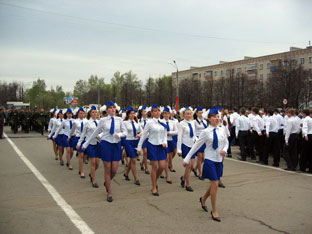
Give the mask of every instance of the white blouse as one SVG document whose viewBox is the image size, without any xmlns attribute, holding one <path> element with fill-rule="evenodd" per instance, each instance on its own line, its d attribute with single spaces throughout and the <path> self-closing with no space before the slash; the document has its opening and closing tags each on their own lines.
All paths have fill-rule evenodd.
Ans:
<svg viewBox="0 0 312 234">
<path fill-rule="evenodd" d="M 124 124 L 127 130 L 126 140 L 136 140 L 139 139 L 135 137 L 133 131 L 132 121 L 130 120 L 126 120 L 125 119 Z M 136 130 L 136 134 L 138 134 L 142 132 L 143 132 L 143 130 L 140 124 L 133 120 L 134 125 Z"/>
<path fill-rule="evenodd" d="M 218 139 L 218 147 L 216 150 L 212 148 L 213 142 L 213 133 L 214 127 L 210 125 L 209 127 L 202 131 L 202 132 L 198 139 L 184 159 L 184 162 L 189 163 L 190 160 L 192 156 L 193 155 L 198 151 L 203 144 L 207 144 L 204 152 L 205 158 L 215 162 L 222 162 L 222 157 L 220 154 L 221 150 L 222 151 L 228 152 L 227 151 L 229 145 L 227 137 L 224 130 L 221 126 L 216 127 L 216 132 Z"/>
<path fill-rule="evenodd" d="M 64 123 L 64 119 L 59 119 L 61 118 L 57 119 L 54 121 L 53 127 L 49 135 L 48 136 L 50 139 L 53 134 L 53 133 L 57 133 L 56 132 L 59 128 L 62 123 L 63 121 Z M 58 134 L 64 134 L 64 129 L 62 128 Z M 55 134 L 54 136 L 52 136 L 56 138 Z"/>
<path fill-rule="evenodd" d="M 182 120 L 178 125 L 178 134 L 177 151 L 178 153 L 182 153 L 182 149 L 181 148 L 182 144 L 187 145 L 185 146 L 191 147 L 193 146 L 196 140 L 196 133 L 195 124 L 193 120 L 188 121 L 186 120 Z M 193 137 L 190 136 L 190 129 L 188 123 L 190 123 L 192 127 L 193 131 Z"/>
<path fill-rule="evenodd" d="M 96 145 L 98 142 L 97 138 L 92 138 L 92 135 L 97 127 L 97 126 L 99 122 L 98 120 L 93 120 L 92 118 L 85 122 L 84 128 L 83 126 L 83 131 L 77 144 L 77 146 L 79 146 L 80 147 L 84 139 L 87 141 L 88 141 L 88 145 L 85 146 L 85 144 L 82 146 L 86 149 L 89 144 L 94 145 Z"/>
<path fill-rule="evenodd" d="M 194 120 L 196 132 L 196 137 L 200 137 L 199 136 L 203 130 L 207 127 L 208 127 L 208 124 L 206 120 L 205 119 L 201 120 L 198 117 L 197 120 Z M 205 123 L 206 127 L 204 125 Z"/>
<path fill-rule="evenodd" d="M 82 125 L 81 125 L 83 122 L 83 128 L 85 127 L 86 123 L 89 120 L 85 119 L 76 119 L 73 124 L 73 126 L 70 132 L 70 137 L 73 136 L 80 137 L 82 133 L 81 129 Z"/>
<path fill-rule="evenodd" d="M 148 121 L 144 129 L 137 148 L 139 152 L 140 150 L 141 152 L 142 145 L 144 141 L 148 138 L 148 140 L 151 144 L 156 145 L 168 144 L 167 143 L 167 129 L 157 121 L 161 121 L 164 125 L 165 123 L 163 120 L 154 118 Z"/>
</svg>

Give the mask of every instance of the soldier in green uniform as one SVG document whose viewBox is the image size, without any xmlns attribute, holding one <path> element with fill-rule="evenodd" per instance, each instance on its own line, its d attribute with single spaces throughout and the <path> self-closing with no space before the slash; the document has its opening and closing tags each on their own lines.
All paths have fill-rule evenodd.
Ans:
<svg viewBox="0 0 312 234">
<path fill-rule="evenodd" d="M 31 121 L 32 114 L 31 114 L 30 110 L 26 109 L 28 110 L 25 110 L 24 114 L 24 118 L 22 122 L 23 122 L 24 127 L 24 131 L 25 133 L 29 133 L 30 129 Z"/>
<path fill-rule="evenodd" d="M 18 112 L 14 106 L 13 109 L 10 113 L 10 120 L 11 130 L 16 134 L 18 131 L 18 123 L 19 121 L 18 114 L 19 116 Z"/>
<path fill-rule="evenodd" d="M 3 131 L 4 121 L 4 117 L 3 108 L 4 107 L 0 106 L 0 139 L 2 139 Z"/>
<path fill-rule="evenodd" d="M 33 111 L 31 120 L 32 130 L 34 131 L 38 131 L 39 129 L 38 125 L 39 113 L 37 107 L 38 106 L 35 106 Z"/>
<path fill-rule="evenodd" d="M 24 109 L 20 109 L 18 113 L 19 113 L 19 125 L 21 126 L 21 130 L 22 132 L 25 131 L 24 118 L 25 120 L 25 113 Z"/>
<path fill-rule="evenodd" d="M 37 124 L 38 130 L 43 136 L 45 126 L 46 120 L 45 114 L 43 109 L 41 108 L 39 114 L 38 112 Z"/>
</svg>

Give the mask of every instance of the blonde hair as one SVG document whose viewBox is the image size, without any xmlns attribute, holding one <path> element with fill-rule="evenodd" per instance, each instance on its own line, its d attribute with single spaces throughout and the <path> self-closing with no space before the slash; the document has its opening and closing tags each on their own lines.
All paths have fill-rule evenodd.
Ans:
<svg viewBox="0 0 312 234">
<path fill-rule="evenodd" d="M 184 119 L 184 115 L 187 114 L 185 113 L 189 111 L 191 114 L 191 120 L 193 120 L 193 112 L 189 109 L 185 110 L 184 111 L 180 113 L 180 118 L 183 119 Z"/>
</svg>

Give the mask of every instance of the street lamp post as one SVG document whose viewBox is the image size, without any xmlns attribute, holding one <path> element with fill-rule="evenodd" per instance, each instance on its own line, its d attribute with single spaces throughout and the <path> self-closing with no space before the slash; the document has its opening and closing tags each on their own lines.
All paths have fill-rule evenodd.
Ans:
<svg viewBox="0 0 312 234">
<path fill-rule="evenodd" d="M 177 92 L 176 101 L 176 111 L 180 110 L 179 109 L 179 87 L 178 72 L 178 68 L 177 64 L 175 60 L 173 60 L 174 65 L 175 63 L 176 71 L 176 75 L 177 85 L 177 89 L 176 94 Z"/>
</svg>

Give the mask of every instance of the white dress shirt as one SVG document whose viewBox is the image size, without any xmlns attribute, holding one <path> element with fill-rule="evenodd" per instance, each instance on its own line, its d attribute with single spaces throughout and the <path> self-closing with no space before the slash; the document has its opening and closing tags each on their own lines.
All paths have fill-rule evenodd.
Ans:
<svg viewBox="0 0 312 234">
<path fill-rule="evenodd" d="M 182 120 L 178 125 L 178 136 L 177 149 L 177 153 L 182 153 L 182 148 L 181 150 L 182 144 L 183 144 L 189 147 L 192 147 L 194 144 L 196 140 L 196 133 L 195 124 L 193 120 L 188 121 L 186 120 Z M 193 131 L 193 137 L 190 136 L 190 132 L 189 123 L 191 124 Z"/>
<path fill-rule="evenodd" d="M 252 119 L 251 117 L 251 126 L 253 129 L 254 132 L 255 130 L 258 134 L 259 136 L 262 132 L 263 128 L 263 122 L 260 116 L 258 115 L 254 115 Z"/>
<path fill-rule="evenodd" d="M 73 126 L 70 132 L 70 136 L 69 137 L 73 136 L 80 137 L 82 133 L 81 128 L 81 123 L 83 123 L 83 128 L 85 127 L 86 123 L 89 120 L 85 119 L 77 119 L 73 122 Z"/>
<path fill-rule="evenodd" d="M 203 144 L 206 144 L 206 148 L 204 152 L 205 158 L 215 162 L 222 162 L 222 157 L 220 154 L 221 150 L 222 151 L 228 152 L 227 151 L 229 145 L 227 137 L 224 130 L 220 126 L 216 128 L 216 132 L 218 139 L 218 147 L 216 150 L 212 148 L 213 144 L 213 133 L 214 127 L 210 125 L 210 126 L 203 130 L 201 134 L 189 152 L 186 156 L 184 160 L 184 162 L 189 163 L 190 160 L 192 156 L 193 155 L 198 151 Z"/>
<path fill-rule="evenodd" d="M 147 123 L 144 129 L 137 148 L 139 152 L 140 150 L 141 152 L 142 145 L 146 139 L 147 138 L 148 138 L 148 142 L 152 144 L 153 145 L 158 145 L 167 144 L 167 129 L 162 125 L 157 121 L 159 121 L 165 124 L 163 120 L 154 118 L 151 118 Z"/>
<path fill-rule="evenodd" d="M 55 117 L 51 118 L 50 118 L 48 127 L 48 131 L 51 132 L 52 129 L 55 121 L 57 121 L 57 118 Z"/>
<path fill-rule="evenodd" d="M 276 118 L 278 123 L 279 129 L 283 129 L 284 118 L 279 114 L 274 114 L 273 116 Z"/>
<path fill-rule="evenodd" d="M 237 112 L 235 112 L 231 114 L 230 117 L 230 121 L 232 126 L 236 126 L 237 121 L 240 116 Z"/>
<path fill-rule="evenodd" d="M 58 134 L 63 134 L 67 136 L 70 136 L 70 129 L 71 131 L 70 125 L 70 121 L 73 125 L 74 119 L 65 119 L 58 128 L 55 133 L 55 136 L 53 137 L 57 137 Z M 61 133 L 62 132 L 64 133 Z"/>
<path fill-rule="evenodd" d="M 242 115 L 237 119 L 235 131 L 237 137 L 239 132 L 240 131 L 249 131 L 251 127 L 251 124 L 249 118 L 244 115 Z"/>
<path fill-rule="evenodd" d="M 137 140 L 139 139 L 135 137 L 133 131 L 132 121 L 130 120 L 126 120 L 125 119 L 124 124 L 127 130 L 126 140 Z M 142 132 L 143 132 L 143 130 L 139 122 L 138 124 L 134 119 L 133 122 L 136 130 L 136 134 L 138 134 Z"/>
<path fill-rule="evenodd" d="M 273 116 L 269 116 L 266 120 L 266 133 L 268 136 L 270 132 L 278 133 L 279 127 L 278 123 L 277 118 Z"/>
<path fill-rule="evenodd" d="M 53 127 L 49 135 L 48 136 L 50 139 L 51 137 L 53 134 L 53 133 L 56 133 L 56 132 L 59 128 L 61 125 L 63 121 L 64 123 L 64 119 L 59 119 L 61 118 L 57 119 L 58 120 L 54 121 Z M 59 132 L 58 134 L 64 134 L 64 129 L 62 128 Z M 53 138 L 54 137 L 56 138 L 55 134 L 54 134 Z"/>
<path fill-rule="evenodd" d="M 167 132 L 167 141 L 171 141 L 174 139 L 171 137 L 178 134 L 178 129 L 176 124 L 174 120 L 169 119 L 169 132 Z M 162 120 L 166 123 L 167 121 L 164 119 Z"/>
<path fill-rule="evenodd" d="M 307 135 L 311 135 L 312 133 L 312 118 L 309 116 L 307 116 L 303 119 L 302 134 L 305 138 Z"/>
<path fill-rule="evenodd" d="M 296 134 L 300 133 L 300 127 L 301 121 L 298 120 L 296 116 L 293 116 L 288 119 L 286 128 L 285 133 L 285 141 L 287 144 L 290 136 L 290 135 L 296 133 Z"/>
<path fill-rule="evenodd" d="M 205 119 L 201 120 L 198 118 L 195 120 L 194 120 L 196 132 L 196 137 L 199 137 L 201 133 L 205 128 L 204 124 L 205 124 L 207 128 L 208 126 L 208 124 L 206 120 Z"/>
<path fill-rule="evenodd" d="M 85 143 L 88 142 L 88 144 L 84 144 L 83 147 L 86 149 L 90 143 L 91 145 L 95 145 L 98 143 L 98 139 L 96 137 L 92 137 L 92 135 L 99 124 L 99 122 L 96 118 L 96 120 L 93 120 L 91 117 L 89 120 L 85 122 L 82 133 L 78 142 L 76 145 L 80 147 L 85 138 Z"/>
</svg>

